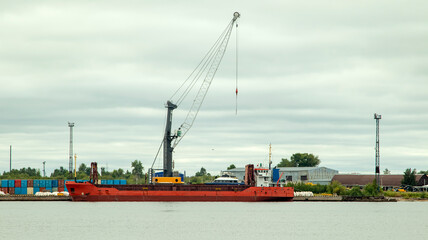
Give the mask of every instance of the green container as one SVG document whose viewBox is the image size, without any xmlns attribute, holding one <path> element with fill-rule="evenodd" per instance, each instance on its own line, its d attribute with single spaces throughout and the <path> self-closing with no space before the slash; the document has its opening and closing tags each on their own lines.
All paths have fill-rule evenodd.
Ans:
<svg viewBox="0 0 428 240">
<path fill-rule="evenodd" d="M 53 187 L 52 190 L 52 192 L 58 192 L 58 187 Z"/>
</svg>

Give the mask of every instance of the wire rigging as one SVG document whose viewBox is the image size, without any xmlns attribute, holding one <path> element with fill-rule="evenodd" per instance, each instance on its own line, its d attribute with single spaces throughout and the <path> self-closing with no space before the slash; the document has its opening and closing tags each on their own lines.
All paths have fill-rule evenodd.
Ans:
<svg viewBox="0 0 428 240">
<path fill-rule="evenodd" d="M 227 26 L 219 37 L 196 67 L 187 78 L 181 85 L 173 94 L 170 99 L 171 101 L 176 103 L 178 107 L 183 101 L 196 84 L 203 74 L 211 64 L 215 56 L 215 55 L 229 30 L 232 24 L 233 19 Z M 182 89 L 182 93 L 179 96 L 175 102 L 173 99 Z M 186 85 L 187 83 L 187 87 L 185 87 Z"/>
<path fill-rule="evenodd" d="M 236 59 L 236 64 L 235 69 L 236 67 L 236 92 L 235 90 L 236 96 L 236 104 L 235 115 L 237 115 L 238 111 L 238 23 L 236 23 L 236 53 L 235 51 Z"/>
</svg>

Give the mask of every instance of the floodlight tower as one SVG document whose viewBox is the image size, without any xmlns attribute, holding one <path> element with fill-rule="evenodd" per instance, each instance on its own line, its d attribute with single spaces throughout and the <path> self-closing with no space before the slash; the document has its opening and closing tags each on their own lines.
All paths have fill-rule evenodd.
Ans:
<svg viewBox="0 0 428 240">
<path fill-rule="evenodd" d="M 67 122 L 70 129 L 70 138 L 69 155 L 69 172 L 70 176 L 72 176 L 73 164 L 73 131 L 74 123 Z"/>
<path fill-rule="evenodd" d="M 379 143 L 379 120 L 381 119 L 381 115 L 375 113 L 374 115 L 374 119 L 376 120 L 376 148 L 375 159 L 375 175 L 376 181 L 378 188 L 380 185 L 380 162 Z"/>
</svg>

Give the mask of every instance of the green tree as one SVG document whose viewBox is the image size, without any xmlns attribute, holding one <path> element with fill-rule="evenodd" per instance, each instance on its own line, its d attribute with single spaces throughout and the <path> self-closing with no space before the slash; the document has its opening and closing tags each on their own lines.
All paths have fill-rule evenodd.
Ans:
<svg viewBox="0 0 428 240">
<path fill-rule="evenodd" d="M 422 170 L 417 173 L 419 174 L 423 174 L 428 175 L 428 170 L 424 171 Z"/>
<path fill-rule="evenodd" d="M 229 170 L 234 169 L 237 167 L 233 164 L 232 164 L 226 169 Z"/>
<path fill-rule="evenodd" d="M 306 153 L 296 153 L 291 156 L 290 160 L 283 158 L 279 164 L 278 163 L 277 167 L 315 167 L 319 165 L 320 163 L 319 157 L 312 154 Z"/>
<path fill-rule="evenodd" d="M 55 169 L 53 173 L 52 172 L 51 177 L 55 178 L 59 178 L 61 177 L 65 178 L 69 176 L 69 174 L 68 170 L 61 166 L 59 169 Z"/>
<path fill-rule="evenodd" d="M 361 187 L 355 186 L 349 191 L 348 191 L 347 195 L 355 197 L 359 197 L 364 195 L 360 188 Z"/>
<path fill-rule="evenodd" d="M 411 168 L 409 168 L 405 170 L 402 181 L 401 182 L 402 184 L 409 185 L 413 186 L 416 185 L 416 170 L 415 168 L 412 172 Z"/>
<path fill-rule="evenodd" d="M 132 170 L 132 174 L 138 176 L 138 178 L 142 178 L 140 177 L 143 176 L 143 172 L 144 168 L 141 162 L 142 161 L 136 160 L 134 160 L 131 164 Z"/>
<path fill-rule="evenodd" d="M 363 189 L 363 192 L 365 196 L 379 196 L 382 192 L 379 186 L 377 185 L 376 180 L 375 178 L 372 183 L 365 185 Z"/>
<path fill-rule="evenodd" d="M 120 178 L 124 176 L 124 170 L 120 168 L 118 170 L 114 170 L 112 174 L 113 178 Z"/>
<path fill-rule="evenodd" d="M 391 173 L 391 171 L 387 168 L 385 168 L 385 170 L 383 172 L 384 175 L 390 175 Z"/>
<path fill-rule="evenodd" d="M 346 189 L 340 182 L 336 181 L 332 181 L 327 187 L 327 193 L 341 195 L 345 195 L 346 191 Z"/>
<path fill-rule="evenodd" d="M 287 159 L 286 158 L 282 158 L 281 162 L 276 166 L 279 167 L 294 167 L 292 163 Z"/>
<path fill-rule="evenodd" d="M 87 167 L 86 164 L 83 163 L 82 162 L 78 168 L 78 172 L 81 173 L 85 173 L 86 175 L 88 168 L 90 173 L 90 168 Z M 87 175 L 89 175 L 88 173 Z"/>
<path fill-rule="evenodd" d="M 207 175 L 206 169 L 203 167 L 201 167 L 201 170 L 195 174 L 196 177 L 203 176 Z"/>
<path fill-rule="evenodd" d="M 40 170 L 28 167 L 29 168 L 22 168 L 18 170 L 19 169 L 13 169 L 9 172 L 3 172 L 3 175 L 0 176 L 3 179 L 28 179 L 41 178 Z"/>
</svg>

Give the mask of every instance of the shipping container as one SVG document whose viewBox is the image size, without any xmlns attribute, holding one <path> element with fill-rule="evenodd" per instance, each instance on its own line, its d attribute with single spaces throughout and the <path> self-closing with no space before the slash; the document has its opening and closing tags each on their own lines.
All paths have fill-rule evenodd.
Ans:
<svg viewBox="0 0 428 240">
<path fill-rule="evenodd" d="M 14 189 L 14 194 L 17 195 L 21 195 L 21 188 L 19 187 L 15 188 Z"/>
<path fill-rule="evenodd" d="M 30 179 L 28 180 L 27 181 L 27 188 L 30 187 L 34 187 L 34 180 Z"/>
<path fill-rule="evenodd" d="M 97 180 L 97 184 L 101 184 L 101 180 Z"/>
<path fill-rule="evenodd" d="M 39 180 L 39 187 L 42 188 L 46 188 L 46 181 L 44 180 Z"/>
<path fill-rule="evenodd" d="M 27 182 L 27 180 L 21 180 L 21 188 L 27 188 L 28 187 Z"/>
<path fill-rule="evenodd" d="M 15 186 L 15 181 L 13 180 L 8 180 L 8 187 L 10 188 L 14 188 Z"/>
<path fill-rule="evenodd" d="M 58 192 L 64 192 L 65 190 L 65 188 L 63 187 L 58 187 Z"/>
<path fill-rule="evenodd" d="M 39 190 L 41 192 L 45 192 L 45 187 L 40 187 Z"/>
<path fill-rule="evenodd" d="M 64 180 L 58 180 L 58 187 L 64 187 Z"/>
<path fill-rule="evenodd" d="M 107 180 L 101 180 L 101 184 L 107 184 Z"/>
<path fill-rule="evenodd" d="M 15 195 L 15 188 L 13 187 L 9 187 L 8 190 L 9 194 L 13 195 L 14 193 Z M 10 182 L 9 181 L 9 183 L 10 183 Z"/>
<path fill-rule="evenodd" d="M 56 187 L 57 189 L 58 185 L 58 180 L 52 180 L 52 187 Z"/>
<path fill-rule="evenodd" d="M 120 185 L 126 185 L 127 184 L 127 180 L 123 179 L 120 180 Z"/>
<path fill-rule="evenodd" d="M 27 187 L 27 194 L 31 194 L 30 195 L 34 194 L 34 188 L 32 187 Z"/>
<path fill-rule="evenodd" d="M 45 182 L 46 186 L 46 188 L 52 188 L 52 185 L 53 181 L 51 180 L 45 180 L 46 184 Z"/>
<path fill-rule="evenodd" d="M 1 180 L 0 183 L 0 189 L 2 186 L 2 181 L 4 180 Z"/>
<path fill-rule="evenodd" d="M 112 180 L 107 180 L 107 184 L 109 185 L 113 185 L 114 183 L 114 181 Z"/>
<path fill-rule="evenodd" d="M 26 195 L 27 193 L 27 188 L 25 187 L 26 188 L 22 187 L 20 189 L 22 195 Z"/>
<path fill-rule="evenodd" d="M 7 188 L 8 186 L 8 180 L 1 180 L 2 186 L 2 188 Z"/>
<path fill-rule="evenodd" d="M 37 194 L 35 193 L 40 192 L 40 188 L 38 187 L 34 187 L 33 190 L 33 194 Z"/>
<path fill-rule="evenodd" d="M 6 194 L 9 192 L 8 187 L 2 187 L 1 190 L 2 191 Z"/>
<path fill-rule="evenodd" d="M 15 181 L 14 179 L 14 187 L 16 188 L 20 188 L 21 186 L 21 180 L 20 179 L 16 179 Z"/>
<path fill-rule="evenodd" d="M 53 187 L 52 190 L 52 192 L 58 192 L 58 187 Z"/>
<path fill-rule="evenodd" d="M 113 180 L 113 184 L 116 185 L 120 185 L 120 180 Z"/>
<path fill-rule="evenodd" d="M 33 181 L 33 187 L 35 187 L 39 188 L 40 186 L 40 180 L 36 179 Z"/>
<path fill-rule="evenodd" d="M 52 188 L 50 187 L 51 188 L 46 187 L 45 190 L 45 192 L 52 192 Z"/>
</svg>

